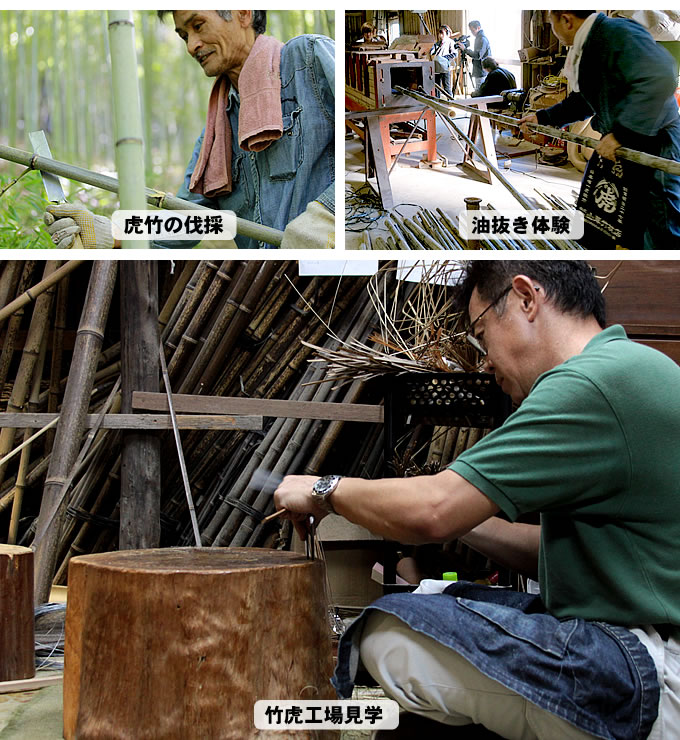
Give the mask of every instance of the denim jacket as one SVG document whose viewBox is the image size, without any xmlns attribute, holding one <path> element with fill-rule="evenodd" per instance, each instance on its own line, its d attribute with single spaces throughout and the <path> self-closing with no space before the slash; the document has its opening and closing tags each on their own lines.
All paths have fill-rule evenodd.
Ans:
<svg viewBox="0 0 680 740">
<path fill-rule="evenodd" d="M 283 131 L 281 138 L 261 152 L 246 152 L 238 145 L 238 123 L 240 103 L 238 92 L 232 87 L 229 93 L 227 111 L 232 130 L 232 165 L 233 189 L 230 194 L 212 199 L 188 191 L 190 179 L 197 162 L 204 135 L 203 130 L 196 143 L 178 197 L 215 209 L 233 211 L 241 218 L 282 230 L 315 199 L 334 211 L 334 124 L 335 118 L 334 85 L 335 76 L 334 41 L 321 35 L 301 35 L 287 42 L 282 49 L 280 70 Z M 238 235 L 235 240 L 239 248 L 259 248 L 274 249 L 273 245 Z M 155 248 L 186 248 L 200 243 L 195 241 L 157 242 Z"/>
</svg>

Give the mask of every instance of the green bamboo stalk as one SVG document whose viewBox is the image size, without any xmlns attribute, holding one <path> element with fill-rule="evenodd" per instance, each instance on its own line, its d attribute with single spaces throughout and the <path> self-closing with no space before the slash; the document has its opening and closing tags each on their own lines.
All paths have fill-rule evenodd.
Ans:
<svg viewBox="0 0 680 740">
<path fill-rule="evenodd" d="M 138 82 L 137 59 L 135 47 L 134 24 L 131 10 L 108 10 L 113 90 L 116 165 L 119 175 L 119 194 L 120 208 L 124 210 L 146 210 L 144 161 L 144 145 Z M 122 240 L 121 244 L 122 248 L 149 248 L 149 240 Z"/>
<path fill-rule="evenodd" d="M 17 89 L 17 103 L 16 118 L 13 123 L 15 128 L 18 128 L 18 123 L 21 119 L 25 126 L 26 120 L 26 102 L 24 98 L 26 87 L 25 76 L 26 68 L 24 12 L 18 9 L 16 12 L 17 32 L 18 38 L 16 47 L 17 59 L 17 73 L 14 79 L 14 83 Z"/>
<path fill-rule="evenodd" d="M 62 26 L 65 42 L 63 53 L 63 70 L 65 77 L 65 93 L 64 97 L 65 107 L 66 147 L 65 151 L 68 158 L 73 160 L 77 153 L 76 113 L 74 108 L 75 102 L 76 85 L 71 40 L 72 29 L 68 10 L 61 11 Z"/>
<path fill-rule="evenodd" d="M 32 14 L 31 23 L 33 30 L 30 43 L 31 43 L 30 78 L 29 91 L 29 100 L 28 109 L 26 117 L 27 125 L 27 131 L 34 131 L 39 128 L 38 121 L 38 43 L 39 21 L 40 11 L 33 10 Z"/>
<path fill-rule="evenodd" d="M 144 81 L 143 85 L 144 119 L 145 163 L 146 177 L 148 182 L 153 176 L 152 123 L 154 108 L 154 76 L 153 63 L 156 52 L 156 38 L 154 30 L 151 26 L 152 19 L 149 11 L 141 11 L 143 44 L 143 59 Z"/>
<path fill-rule="evenodd" d="M 8 67 L 9 71 L 8 78 L 9 95 L 8 108 L 8 122 L 9 142 L 13 147 L 16 143 L 16 138 L 17 128 L 16 124 L 17 118 L 17 86 L 16 82 L 17 76 L 17 56 L 16 49 L 13 49 L 10 44 L 8 51 L 8 56 L 9 62 Z M 8 22 L 5 31 L 9 34 L 12 28 L 11 21 L 11 17 L 5 17 Z"/>
</svg>

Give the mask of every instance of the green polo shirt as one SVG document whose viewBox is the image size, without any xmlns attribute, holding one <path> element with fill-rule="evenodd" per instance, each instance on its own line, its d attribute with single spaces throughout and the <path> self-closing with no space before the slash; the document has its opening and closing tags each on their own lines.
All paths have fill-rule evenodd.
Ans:
<svg viewBox="0 0 680 740">
<path fill-rule="evenodd" d="M 494 501 L 512 521 L 527 512 L 540 512 L 541 528 L 539 575 L 542 596 L 548 610 L 559 618 L 577 617 L 622 625 L 680 623 L 680 367 L 662 353 L 629 340 L 621 326 L 613 326 L 595 336 L 581 353 L 540 376 L 519 409 L 500 427 L 459 457 L 450 467 Z"/>
</svg>

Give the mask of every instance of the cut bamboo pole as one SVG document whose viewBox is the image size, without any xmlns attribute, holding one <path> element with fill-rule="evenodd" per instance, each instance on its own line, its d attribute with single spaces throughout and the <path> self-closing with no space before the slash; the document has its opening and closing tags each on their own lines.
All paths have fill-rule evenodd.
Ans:
<svg viewBox="0 0 680 740">
<path fill-rule="evenodd" d="M 179 276 L 175 282 L 169 295 L 159 314 L 159 326 L 162 336 L 165 337 L 165 330 L 177 305 L 182 299 L 186 287 L 196 268 L 196 262 L 192 261 L 187 261 Z"/>
<path fill-rule="evenodd" d="M 0 158 L 42 171 L 48 172 L 111 192 L 118 192 L 119 184 L 117 179 L 53 159 L 35 156 L 31 153 L 11 147 L 0 145 Z M 237 233 L 250 238 L 268 243 L 276 247 L 280 247 L 283 235 L 282 231 L 237 217 L 236 222 Z M 181 199 L 164 192 L 146 188 L 146 202 L 155 207 L 173 210 L 211 210 L 206 207 L 194 202 Z"/>
<path fill-rule="evenodd" d="M 20 306 L 11 316 L 7 324 L 6 331 L 5 340 L 0 357 L 0 395 L 4 390 L 5 384 L 14 352 L 14 347 L 17 333 L 24 315 L 24 306 Z M 28 289 L 35 264 L 35 261 L 27 261 L 24 266 L 18 286 L 19 295 L 21 295 Z"/>
<path fill-rule="evenodd" d="M 112 78 L 116 163 L 119 176 L 119 201 L 121 210 L 146 210 L 143 132 L 138 80 L 138 70 L 135 43 L 135 30 L 131 10 L 109 10 L 108 14 L 109 39 L 111 54 L 111 70 Z M 131 240 L 121 239 L 121 248 L 150 248 L 148 240 Z"/>
<path fill-rule="evenodd" d="M 184 375 L 173 382 L 178 388 L 179 393 L 193 392 L 202 381 L 205 369 L 215 354 L 222 338 L 227 330 L 232 318 L 241 305 L 244 298 L 262 266 L 258 263 L 252 261 L 245 263 L 241 263 L 241 268 L 231 284 L 225 307 L 211 329 L 190 367 L 186 369 Z"/>
<path fill-rule="evenodd" d="M 201 261 L 190 283 L 190 291 L 179 313 L 174 319 L 172 328 L 165 340 L 165 344 L 172 349 L 176 349 L 179 340 L 197 309 L 201 304 L 204 296 L 213 279 L 215 273 L 218 269 L 218 263 L 207 261 Z"/>
<path fill-rule="evenodd" d="M 447 117 L 453 117 L 456 110 L 462 110 L 474 115 L 478 115 L 515 128 L 519 128 L 518 119 L 488 111 L 482 111 L 457 101 L 449 100 L 445 102 L 439 99 L 397 86 L 397 91 L 427 105 Z M 680 175 L 680 162 L 624 147 L 619 147 L 616 151 L 617 158 L 625 159 L 639 164 L 671 174 Z M 600 141 L 553 127 L 538 124 L 528 123 L 527 128 L 554 138 L 569 141 L 591 149 L 596 149 Z"/>
<path fill-rule="evenodd" d="M 28 394 L 33 373 L 38 358 L 44 335 L 47 330 L 54 283 L 53 281 L 46 291 L 38 295 L 31 320 L 20 363 L 7 407 L 8 412 L 18 412 L 22 410 Z M 14 431 L 9 429 L 1 429 L 0 434 L 0 457 L 4 457 L 12 448 L 14 440 Z M 47 282 L 57 268 L 59 262 L 49 261 L 45 263 L 43 283 Z M 4 477 L 5 467 L 0 462 L 0 483 Z"/>
<path fill-rule="evenodd" d="M 32 428 L 26 428 L 24 432 L 24 442 L 16 481 L 15 494 L 12 509 L 8 537 L 8 544 L 16 544 L 22 505 L 30 459 L 32 440 Z M 28 406 L 29 412 L 37 411 L 39 397 L 48 340 L 47 334 L 44 334 L 38 360 L 35 366 Z"/>
<path fill-rule="evenodd" d="M 60 267 L 45 275 L 42 281 L 37 284 L 23 293 L 13 301 L 0 310 L 0 322 L 1 322 L 20 308 L 31 302 L 36 301 L 39 296 L 57 283 L 64 277 L 69 274 L 75 269 L 82 264 L 83 260 L 71 260 Z"/>
<path fill-rule="evenodd" d="M 17 260 L 11 260 L 4 264 L 1 278 L 0 279 L 0 307 L 5 306 L 16 293 L 18 282 L 22 273 L 22 263 Z"/>
<path fill-rule="evenodd" d="M 231 266 L 231 262 L 224 262 L 216 271 L 208 289 L 200 302 L 194 311 L 186 328 L 182 333 L 171 359 L 168 364 L 168 371 L 171 378 L 176 377 L 177 372 L 184 363 L 184 359 L 192 349 L 196 349 L 200 342 L 200 335 L 227 287 L 232 279 L 228 271 Z M 172 345 L 171 339 L 166 344 Z"/>
<path fill-rule="evenodd" d="M 69 274 L 58 284 L 54 324 L 53 329 L 53 338 L 47 406 L 47 411 L 54 413 L 58 410 L 61 387 L 60 383 L 62 368 L 63 346 L 63 339 L 66 326 L 66 315 L 70 278 Z M 45 452 L 51 451 L 54 440 L 54 432 L 50 431 L 45 440 Z"/>
<path fill-rule="evenodd" d="M 94 262 L 86 299 L 76 339 L 71 367 L 63 402 L 61 422 L 58 426 L 52 455 L 43 492 L 43 496 L 36 532 L 36 582 L 35 597 L 37 605 L 43 603 L 48 599 L 56 562 L 64 506 L 59 500 L 62 487 L 77 456 L 80 444 L 97 362 L 116 277 L 117 263 L 109 261 Z M 49 521 L 53 522 L 47 531 L 41 530 Z"/>
</svg>

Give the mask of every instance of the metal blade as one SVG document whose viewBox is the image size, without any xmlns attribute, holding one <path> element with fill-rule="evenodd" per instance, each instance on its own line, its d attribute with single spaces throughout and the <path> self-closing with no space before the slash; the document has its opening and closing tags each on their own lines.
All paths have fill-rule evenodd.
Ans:
<svg viewBox="0 0 680 740">
<path fill-rule="evenodd" d="M 48 200 L 56 203 L 65 202 L 66 198 L 59 178 L 55 175 L 42 171 L 41 173 Z M 34 153 L 42 157 L 53 158 L 50 149 L 44 130 L 30 132 L 28 136 Z"/>
</svg>

